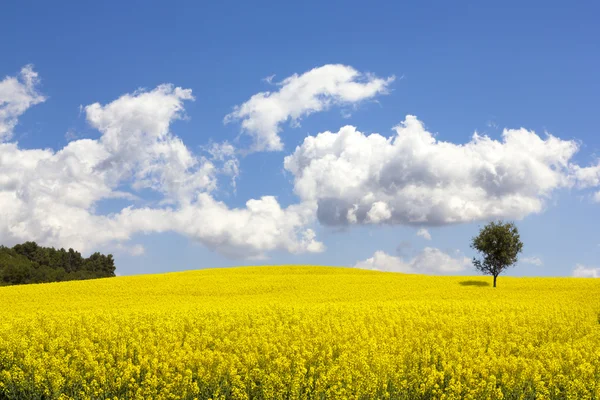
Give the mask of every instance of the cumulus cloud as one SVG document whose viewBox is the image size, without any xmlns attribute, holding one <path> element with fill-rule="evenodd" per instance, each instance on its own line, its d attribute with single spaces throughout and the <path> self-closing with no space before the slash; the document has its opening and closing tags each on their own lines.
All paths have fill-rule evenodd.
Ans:
<svg viewBox="0 0 600 400">
<path fill-rule="evenodd" d="M 0 143 L 0 241 L 6 244 L 34 240 L 46 245 L 76 248 L 84 253 L 100 246 L 127 249 L 133 255 L 142 253 L 143 247 L 127 247 L 127 242 L 134 234 L 171 231 L 188 236 L 223 254 L 233 257 L 263 257 L 271 250 L 283 250 L 295 253 L 323 251 L 324 246 L 316 240 L 314 232 L 306 227 L 312 222 L 316 205 L 307 203 L 282 208 L 274 197 L 267 196 L 247 201 L 245 208 L 231 209 L 210 195 L 217 185 L 217 173 L 229 170 L 234 177 L 238 172 L 233 148 L 224 143 L 212 149 L 211 160 L 193 154 L 179 138 L 170 132 L 170 123 L 184 116 L 184 102 L 193 100 L 192 91 L 168 85 L 162 85 L 151 91 L 140 91 L 124 95 L 105 105 L 97 103 L 84 107 L 88 122 L 101 132 L 100 138 L 74 140 L 58 151 L 47 149 L 22 150 L 17 143 Z M 118 212 L 106 215 L 96 214 L 98 202 L 116 198 L 124 200 L 130 204 Z M 144 189 L 156 193 L 157 202 L 152 206 L 137 208 L 131 203 Z M 214 165 L 223 162 L 222 169 Z"/>
<path fill-rule="evenodd" d="M 521 262 L 527 264 L 529 264 L 537 266 L 541 266 L 543 265 L 543 261 L 538 257 L 533 256 L 531 257 L 525 257 L 520 259 Z"/>
<path fill-rule="evenodd" d="M 316 235 L 312 229 L 306 229 L 305 226 L 312 222 L 314 211 L 308 204 L 291 205 L 283 209 L 272 195 L 247 201 L 245 208 L 230 208 L 222 202 L 217 201 L 206 193 L 199 193 L 194 204 L 188 204 L 176 209 L 131 208 L 125 209 L 115 217 L 116 225 L 128 236 L 135 232 L 152 233 L 174 231 L 190 237 L 227 256 L 235 258 L 264 258 L 267 252 L 275 250 L 284 250 L 292 253 L 319 252 L 324 251 L 324 245 L 316 240 Z"/>
<path fill-rule="evenodd" d="M 285 158 L 284 167 L 294 175 L 294 190 L 302 200 L 318 202 L 317 216 L 322 223 L 332 225 L 379 223 L 421 225 L 439 225 L 497 218 L 520 219 L 529 214 L 541 212 L 547 199 L 555 189 L 570 186 L 572 181 L 569 161 L 579 148 L 576 142 L 558 139 L 550 134 L 543 138 L 524 128 L 504 130 L 500 141 L 475 133 L 469 143 L 459 144 L 437 140 L 415 116 L 408 115 L 404 121 L 395 128 L 396 134 L 389 138 L 376 134 L 365 135 L 352 126 L 345 126 L 337 132 L 326 132 L 307 137 L 294 153 Z"/>
<path fill-rule="evenodd" d="M 394 272 L 428 274 L 448 274 L 457 273 L 465 270 L 471 265 L 471 261 L 466 257 L 463 256 L 457 251 L 455 255 L 448 254 L 436 248 L 426 247 L 413 258 L 406 260 L 404 258 L 390 255 L 382 251 L 376 251 L 372 257 L 357 263 L 353 266 L 356 268 Z"/>
<path fill-rule="evenodd" d="M 421 237 L 427 240 L 431 240 L 432 239 L 431 235 L 428 230 L 424 228 L 420 228 L 417 232 L 416 235 Z"/>
<path fill-rule="evenodd" d="M 592 278 L 599 278 L 600 276 L 600 268 L 594 268 L 585 266 L 581 264 L 577 264 L 575 269 L 573 271 L 573 276 L 575 277 Z"/>
<path fill-rule="evenodd" d="M 110 182 L 130 181 L 134 189 L 151 189 L 165 194 L 165 202 L 190 202 L 194 194 L 200 190 L 212 190 L 216 184 L 213 172 L 214 166 L 205 160 L 197 158 L 180 139 L 169 132 L 170 122 L 183 117 L 183 100 L 193 100 L 191 90 L 165 85 L 161 85 L 152 91 L 127 94 L 104 106 L 97 102 L 84 108 L 88 122 L 103 134 L 98 143 L 108 154 L 101 162 L 94 165 L 95 174 L 105 173 Z"/>
<path fill-rule="evenodd" d="M 394 80 L 393 76 L 385 79 L 379 78 L 373 75 L 361 73 L 352 67 L 338 64 L 331 64 L 315 68 L 301 75 L 295 74 L 278 83 L 279 90 L 275 92 L 261 92 L 254 95 L 246 102 L 234 108 L 234 111 L 225 117 L 224 122 L 241 121 L 242 131 L 249 135 L 253 140 L 251 151 L 278 151 L 283 149 L 283 143 L 279 135 L 281 124 L 290 119 L 293 126 L 298 126 L 301 118 L 316 112 L 327 110 L 334 105 L 356 104 L 364 100 L 386 92 L 390 83 Z"/>
<path fill-rule="evenodd" d="M 12 137 L 14 128 L 18 121 L 18 117 L 24 113 L 29 108 L 34 105 L 45 101 L 45 97 L 37 91 L 37 87 L 39 80 L 37 72 L 34 71 L 32 65 L 27 65 L 21 69 L 19 75 L 14 77 L 8 76 L 3 79 L 0 83 L 0 142 L 8 140 Z"/>
</svg>

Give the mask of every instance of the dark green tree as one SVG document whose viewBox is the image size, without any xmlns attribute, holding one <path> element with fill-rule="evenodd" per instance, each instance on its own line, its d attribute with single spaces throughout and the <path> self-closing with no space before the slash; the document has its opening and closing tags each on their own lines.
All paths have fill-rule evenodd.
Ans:
<svg viewBox="0 0 600 400">
<path fill-rule="evenodd" d="M 104 255 L 98 252 L 94 253 L 86 259 L 78 252 L 70 248 L 67 252 L 64 248 L 59 249 L 42 247 L 33 242 L 27 242 L 22 244 L 17 244 L 12 249 L 0 245 L 0 285 L 9 285 L 87 279 L 110 277 L 115 277 L 115 267 L 112 255 Z"/>
<path fill-rule="evenodd" d="M 518 255 L 522 250 L 523 247 L 518 230 L 515 224 L 511 222 L 493 221 L 483 227 L 477 236 L 472 239 L 471 247 L 481 253 L 482 259 L 473 258 L 473 263 L 477 270 L 485 274 L 493 275 L 493 286 L 496 287 L 496 282 L 498 275 L 518 261 Z"/>
<path fill-rule="evenodd" d="M 10 249 L 0 245 L 0 285 L 8 285 L 17 284 L 29 281 L 34 273 L 34 269 L 32 263 L 24 256 Z"/>
<path fill-rule="evenodd" d="M 13 247 L 13 248 L 17 253 L 26 257 L 30 260 L 31 260 L 35 259 L 39 249 L 39 247 L 37 243 L 28 241 L 22 244 L 18 244 Z"/>
</svg>

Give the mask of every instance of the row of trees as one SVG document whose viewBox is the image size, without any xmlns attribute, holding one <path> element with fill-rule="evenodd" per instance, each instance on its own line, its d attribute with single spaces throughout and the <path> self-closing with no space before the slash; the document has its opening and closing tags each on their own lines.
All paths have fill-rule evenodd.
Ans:
<svg viewBox="0 0 600 400">
<path fill-rule="evenodd" d="M 84 259 L 81 254 L 71 248 L 68 250 L 42 247 L 33 242 L 27 242 L 10 248 L 0 245 L 0 285 L 8 285 L 90 279 L 115 276 L 115 268 L 113 255 L 104 255 L 97 252 Z M 477 236 L 472 239 L 471 247 L 476 250 L 482 255 L 481 259 L 473 259 L 474 266 L 481 272 L 493 276 L 493 286 L 496 287 L 496 281 L 499 274 L 518 261 L 518 254 L 522 251 L 523 247 L 517 227 L 511 222 L 494 221 L 483 227 Z"/>
<path fill-rule="evenodd" d="M 42 247 L 33 242 L 27 242 L 10 248 L 0 245 L 0 285 L 8 285 L 90 279 L 116 276 L 114 261 L 112 254 L 104 255 L 97 252 L 85 259 L 80 253 L 70 248 L 70 250 Z"/>
</svg>

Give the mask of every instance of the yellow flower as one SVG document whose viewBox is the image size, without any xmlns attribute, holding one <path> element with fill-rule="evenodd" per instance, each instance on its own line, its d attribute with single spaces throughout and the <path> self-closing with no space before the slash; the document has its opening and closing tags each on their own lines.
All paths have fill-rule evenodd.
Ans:
<svg viewBox="0 0 600 400">
<path fill-rule="evenodd" d="M 342 268 L 294 266 L 223 269 L 0 288 L 0 311 L 0 398 L 85 399 L 89 398 L 136 399 L 497 399 L 509 398 L 588 399 L 600 398 L 600 323 L 600 280 L 545 278 L 506 278 L 501 288 L 461 285 L 461 281 L 485 278 L 441 277 L 383 273 Z"/>
</svg>

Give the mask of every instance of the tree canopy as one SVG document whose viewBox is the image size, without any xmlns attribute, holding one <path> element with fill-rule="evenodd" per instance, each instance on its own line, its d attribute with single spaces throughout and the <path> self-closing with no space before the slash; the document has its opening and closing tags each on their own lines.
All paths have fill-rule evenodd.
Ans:
<svg viewBox="0 0 600 400">
<path fill-rule="evenodd" d="M 471 247 L 481 253 L 483 257 L 481 260 L 474 258 L 473 263 L 477 270 L 485 274 L 492 275 L 494 279 L 493 286 L 496 287 L 496 282 L 497 276 L 510 266 L 515 264 L 518 260 L 518 255 L 522 250 L 523 247 L 518 230 L 515 224 L 511 222 L 493 221 L 482 228 L 477 236 L 472 239 Z"/>
<path fill-rule="evenodd" d="M 113 255 L 104 255 L 97 252 L 85 258 L 78 252 L 70 248 L 68 250 L 42 247 L 33 242 L 26 242 L 22 244 L 18 244 L 11 248 L 0 246 L 0 285 L 9 285 L 91 279 L 115 276 L 115 268 Z"/>
</svg>

